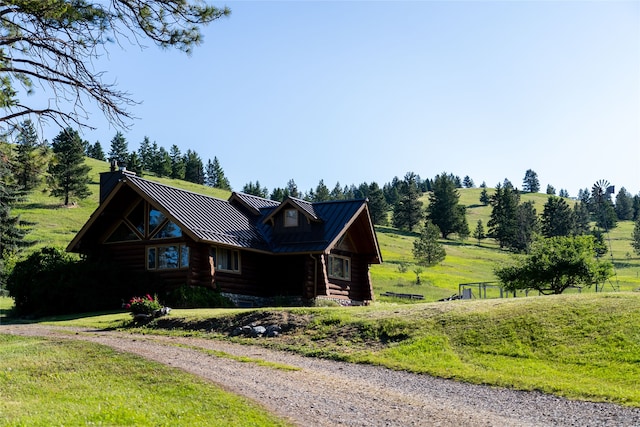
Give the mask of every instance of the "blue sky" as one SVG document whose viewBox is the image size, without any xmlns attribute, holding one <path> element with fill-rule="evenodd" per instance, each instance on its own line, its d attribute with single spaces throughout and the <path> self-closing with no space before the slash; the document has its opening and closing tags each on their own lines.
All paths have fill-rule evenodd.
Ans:
<svg viewBox="0 0 640 427">
<path fill-rule="evenodd" d="M 637 195 L 640 190 L 640 1 L 259 1 L 228 1 L 232 12 L 231 16 L 215 22 L 204 30 L 205 40 L 191 56 L 150 46 L 143 50 L 123 42 L 124 49 L 112 45 L 109 58 L 95 64 L 97 70 L 106 71 L 104 81 L 116 83 L 142 103 L 130 109 L 137 118 L 125 134 L 131 150 L 137 148 L 145 135 L 167 149 L 173 144 L 196 151 L 205 162 L 217 156 L 235 191 L 256 179 L 270 190 L 284 186 L 293 178 L 302 192 L 314 188 L 322 178 L 329 188 L 375 181 L 381 185 L 410 171 L 429 179 L 442 172 L 471 177 L 477 186 L 483 182 L 492 187 L 506 178 L 520 188 L 527 168 L 537 172 L 544 193 L 548 183 L 573 195 L 602 178 Z M 99 129 L 82 134 L 90 142 L 100 141 L 106 152 L 117 130 L 108 125 L 96 109 L 89 122 Z M 45 137 L 52 139 L 60 129 L 45 127 Z"/>
</svg>

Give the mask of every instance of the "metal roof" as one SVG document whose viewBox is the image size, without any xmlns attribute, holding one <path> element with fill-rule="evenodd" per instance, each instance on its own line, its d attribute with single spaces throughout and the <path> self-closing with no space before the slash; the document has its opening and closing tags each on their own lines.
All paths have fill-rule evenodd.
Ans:
<svg viewBox="0 0 640 427">
<path fill-rule="evenodd" d="M 84 235 L 124 188 L 130 188 L 173 221 L 187 234 L 198 241 L 278 254 L 295 253 L 318 253 L 328 250 L 355 220 L 361 220 L 366 233 L 370 233 L 371 250 L 379 257 L 379 249 L 375 233 L 369 217 L 364 218 L 360 216 L 366 209 L 366 200 L 329 201 L 312 203 L 300 199 L 288 198 L 282 203 L 242 193 L 233 193 L 228 201 L 180 189 L 141 178 L 129 173 L 123 173 L 120 177 L 119 182 L 69 245 L 68 250 L 77 250 L 77 245 Z M 285 206 L 295 206 L 313 220 L 314 233 L 287 233 L 286 240 L 273 235 L 273 224 L 269 219 Z"/>
</svg>

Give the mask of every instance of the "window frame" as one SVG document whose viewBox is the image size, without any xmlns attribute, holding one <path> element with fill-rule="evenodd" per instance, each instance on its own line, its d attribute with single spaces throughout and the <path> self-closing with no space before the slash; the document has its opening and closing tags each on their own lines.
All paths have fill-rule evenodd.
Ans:
<svg viewBox="0 0 640 427">
<path fill-rule="evenodd" d="M 145 264 L 146 270 L 157 271 L 182 270 L 188 269 L 190 265 L 190 259 L 191 251 L 189 246 L 184 243 L 176 243 L 173 244 L 149 245 L 145 247 Z M 177 257 L 178 267 L 160 267 L 159 259 L 162 248 L 166 248 L 169 247 L 177 247 Z M 150 252 L 155 251 L 153 258 L 153 266 L 150 265 Z M 186 253 L 186 264 L 184 263 L 185 259 L 185 251 Z"/>
<path fill-rule="evenodd" d="M 283 221 L 283 225 L 285 228 L 289 228 L 298 227 L 299 225 L 299 217 L 300 215 L 298 210 L 294 208 L 288 208 L 284 210 Z M 289 215 L 291 214 L 296 214 L 294 215 Z"/>
<path fill-rule="evenodd" d="M 347 281 L 351 281 L 351 257 L 341 255 L 329 254 L 327 264 L 327 269 L 328 277 L 334 279 Z M 342 263 L 342 267 L 343 275 L 341 276 L 334 274 L 335 269 L 333 264 L 337 261 Z M 346 274 L 343 273 L 346 271 Z"/>
<path fill-rule="evenodd" d="M 227 273 L 237 274 L 241 274 L 241 254 L 239 250 L 231 248 L 221 247 L 215 246 L 212 247 L 214 259 L 213 260 L 214 270 Z M 218 262 L 220 258 L 221 251 L 226 251 L 228 256 L 230 256 L 232 265 L 237 264 L 237 269 L 230 269 L 219 267 Z"/>
</svg>

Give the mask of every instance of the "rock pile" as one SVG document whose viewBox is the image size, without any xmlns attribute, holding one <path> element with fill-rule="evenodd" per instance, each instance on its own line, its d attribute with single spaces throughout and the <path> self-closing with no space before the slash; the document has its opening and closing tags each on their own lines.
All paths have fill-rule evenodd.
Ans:
<svg viewBox="0 0 640 427">
<path fill-rule="evenodd" d="M 258 325 L 247 325 L 240 327 L 236 327 L 231 331 L 230 336 L 234 337 L 238 336 L 242 336 L 254 338 L 263 337 L 271 338 L 279 336 L 282 332 L 282 328 L 278 325 L 272 325 L 266 326 Z"/>
</svg>

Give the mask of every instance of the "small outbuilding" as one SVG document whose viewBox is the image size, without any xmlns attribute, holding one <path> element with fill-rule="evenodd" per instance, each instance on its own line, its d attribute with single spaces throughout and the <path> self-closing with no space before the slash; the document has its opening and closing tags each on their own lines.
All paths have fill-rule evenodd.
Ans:
<svg viewBox="0 0 640 427">
<path fill-rule="evenodd" d="M 114 262 L 124 271 L 150 278 L 156 292 L 166 292 L 183 285 L 200 286 L 216 289 L 239 306 L 259 306 L 272 304 L 277 297 L 301 305 L 320 298 L 334 299 L 344 305 L 365 304 L 374 300 L 369 266 L 383 261 L 366 200 L 344 200 L 313 203 L 290 197 L 278 202 L 242 193 L 233 193 L 227 201 L 183 190 L 141 178 L 130 172 L 121 170 L 101 174 L 100 205 L 67 247 L 67 251 L 78 253 L 90 259 Z"/>
</svg>

